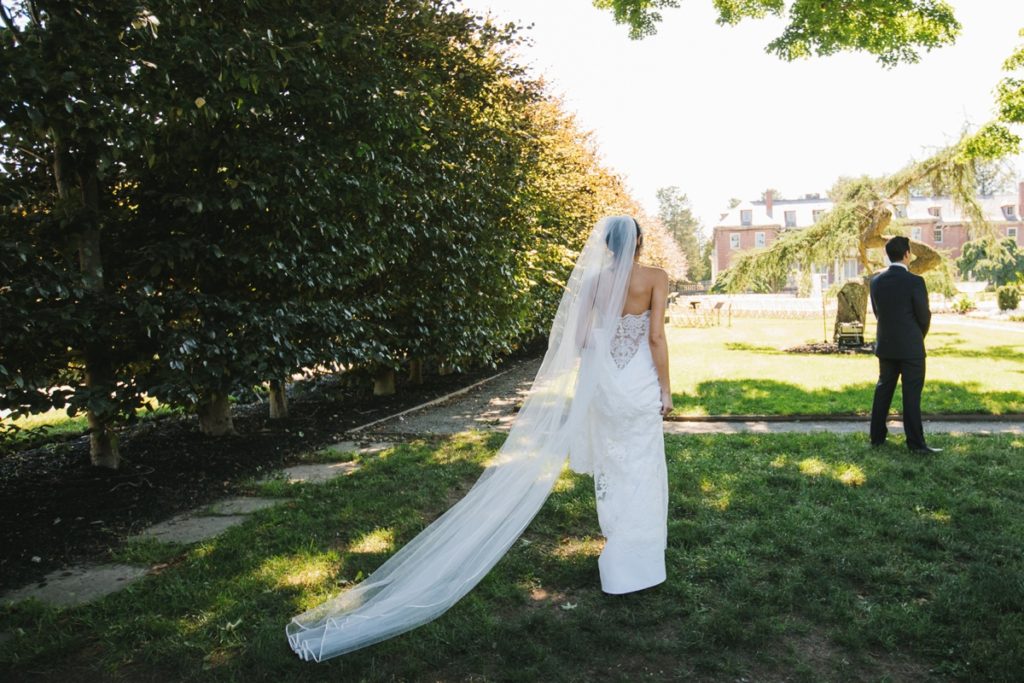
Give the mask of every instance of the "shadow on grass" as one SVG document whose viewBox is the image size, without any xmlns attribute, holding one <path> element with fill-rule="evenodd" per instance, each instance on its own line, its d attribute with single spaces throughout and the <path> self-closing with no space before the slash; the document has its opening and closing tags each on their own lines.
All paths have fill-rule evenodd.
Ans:
<svg viewBox="0 0 1024 683">
<path fill-rule="evenodd" d="M 775 347 L 749 344 L 744 342 L 728 342 L 723 346 L 730 351 L 734 351 L 758 353 L 766 355 L 789 355 L 784 351 Z"/>
<path fill-rule="evenodd" d="M 1024 348 L 1006 345 L 992 346 L 979 350 L 947 345 L 928 350 L 929 356 L 953 357 L 975 359 L 985 359 L 1018 362 L 1024 362 Z"/>
<path fill-rule="evenodd" d="M 824 388 L 810 390 L 792 383 L 765 379 L 742 379 L 706 381 L 698 384 L 695 393 L 673 394 L 675 408 L 683 414 L 736 415 L 803 415 L 816 414 L 869 415 L 876 383 L 869 382 L 847 385 L 833 389 Z M 1024 392 L 1004 391 L 984 391 L 977 382 L 926 381 L 922 398 L 922 408 L 925 414 L 999 414 L 1024 412 Z M 899 412 L 902 399 L 901 390 L 898 386 L 892 405 L 892 412 Z"/>
</svg>

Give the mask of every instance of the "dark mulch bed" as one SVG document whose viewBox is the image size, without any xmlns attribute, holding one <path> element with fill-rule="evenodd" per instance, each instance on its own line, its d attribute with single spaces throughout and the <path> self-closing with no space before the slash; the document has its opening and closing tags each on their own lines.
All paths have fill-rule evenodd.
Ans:
<svg viewBox="0 0 1024 683">
<path fill-rule="evenodd" d="M 173 416 L 151 420 L 124 430 L 121 436 L 122 467 L 116 472 L 91 467 L 86 436 L 0 456 L 0 588 L 16 587 L 76 561 L 101 560 L 127 536 L 153 523 L 236 492 L 243 479 L 294 463 L 300 455 L 342 439 L 349 429 L 430 400 L 496 373 L 491 367 L 464 373 L 430 377 L 420 386 L 400 383 L 395 397 L 375 397 L 367 390 L 348 387 L 334 375 L 295 384 L 289 400 L 290 419 L 270 421 L 266 404 L 235 405 L 236 436 L 212 438 L 199 435 L 196 418 Z M 504 362 L 505 366 L 539 354 L 537 347 L 526 349 Z"/>
<path fill-rule="evenodd" d="M 874 353 L 874 344 L 868 344 L 852 347 L 840 347 L 834 343 L 810 343 L 785 349 L 785 353 L 804 354 L 833 354 L 850 355 L 865 354 L 870 355 Z"/>
</svg>

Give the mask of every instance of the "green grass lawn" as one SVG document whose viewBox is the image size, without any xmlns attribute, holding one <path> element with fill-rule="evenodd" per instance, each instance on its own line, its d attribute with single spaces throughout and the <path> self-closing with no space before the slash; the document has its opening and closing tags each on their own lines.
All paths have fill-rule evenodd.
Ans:
<svg viewBox="0 0 1024 683">
<path fill-rule="evenodd" d="M 824 339 L 821 320 L 733 319 L 732 327 L 696 328 L 669 327 L 670 366 L 676 411 L 681 415 L 748 414 L 773 415 L 812 414 L 869 414 L 877 371 L 877 360 L 871 355 L 828 355 L 784 353 L 783 349 Z M 927 376 L 921 407 L 926 414 L 957 413 L 1024 413 L 1024 333 L 954 326 L 937 321 L 927 337 Z M 893 413 L 901 412 L 901 394 L 898 388 L 893 404 Z M 869 326 L 867 339 L 874 339 L 874 328 Z"/>
<path fill-rule="evenodd" d="M 913 457 L 897 444 L 874 451 L 861 435 L 748 435 L 667 438 L 670 484 L 668 582 L 638 594 L 611 597 L 600 593 L 596 556 L 601 550 L 591 478 L 565 473 L 547 504 L 522 539 L 476 589 L 440 619 L 422 628 L 321 665 L 302 662 L 289 651 L 283 632 L 288 619 L 363 577 L 466 490 L 503 437 L 470 434 L 433 446 L 419 442 L 367 460 L 356 474 L 327 484 L 274 489 L 288 500 L 210 542 L 184 549 L 155 544 L 119 551 L 119 557 L 167 562 L 159 573 L 90 606 L 60 612 L 29 603 L 0 611 L 0 628 L 15 634 L 0 649 L 0 678 L 60 680 L 193 681 L 446 680 L 791 680 L 802 681 L 1013 680 L 1024 667 L 1024 438 L 1003 436 L 931 437 L 944 451 L 935 458 Z"/>
<path fill-rule="evenodd" d="M 14 420 L 6 419 L 0 421 L 4 427 L 11 424 L 19 429 L 11 434 L 12 443 L 22 447 L 29 447 L 42 443 L 80 436 L 86 433 L 88 429 L 87 416 L 83 413 L 70 417 L 65 409 L 52 409 L 46 412 L 23 417 Z M 155 398 L 149 398 L 146 402 L 149 406 L 140 408 L 136 411 L 138 418 L 144 420 L 168 415 L 173 412 L 169 406 L 160 404 Z"/>
</svg>

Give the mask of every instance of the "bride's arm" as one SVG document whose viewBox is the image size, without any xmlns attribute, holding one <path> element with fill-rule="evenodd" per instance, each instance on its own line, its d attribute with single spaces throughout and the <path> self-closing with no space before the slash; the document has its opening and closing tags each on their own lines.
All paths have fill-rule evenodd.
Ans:
<svg viewBox="0 0 1024 683">
<path fill-rule="evenodd" d="M 655 274 L 655 281 L 652 294 L 650 322 L 650 346 L 661 390 L 662 414 L 666 415 L 673 410 L 673 406 L 669 376 L 668 348 L 664 325 L 668 293 L 668 276 L 664 270 L 656 269 Z"/>
</svg>

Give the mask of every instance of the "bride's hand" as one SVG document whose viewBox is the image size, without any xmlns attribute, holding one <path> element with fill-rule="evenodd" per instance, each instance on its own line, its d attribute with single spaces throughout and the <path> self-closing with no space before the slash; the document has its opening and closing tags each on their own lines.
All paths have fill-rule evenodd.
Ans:
<svg viewBox="0 0 1024 683">
<path fill-rule="evenodd" d="M 661 409 L 660 411 L 662 416 L 666 416 L 673 411 L 674 407 L 671 393 L 668 389 L 661 392 Z"/>
</svg>

